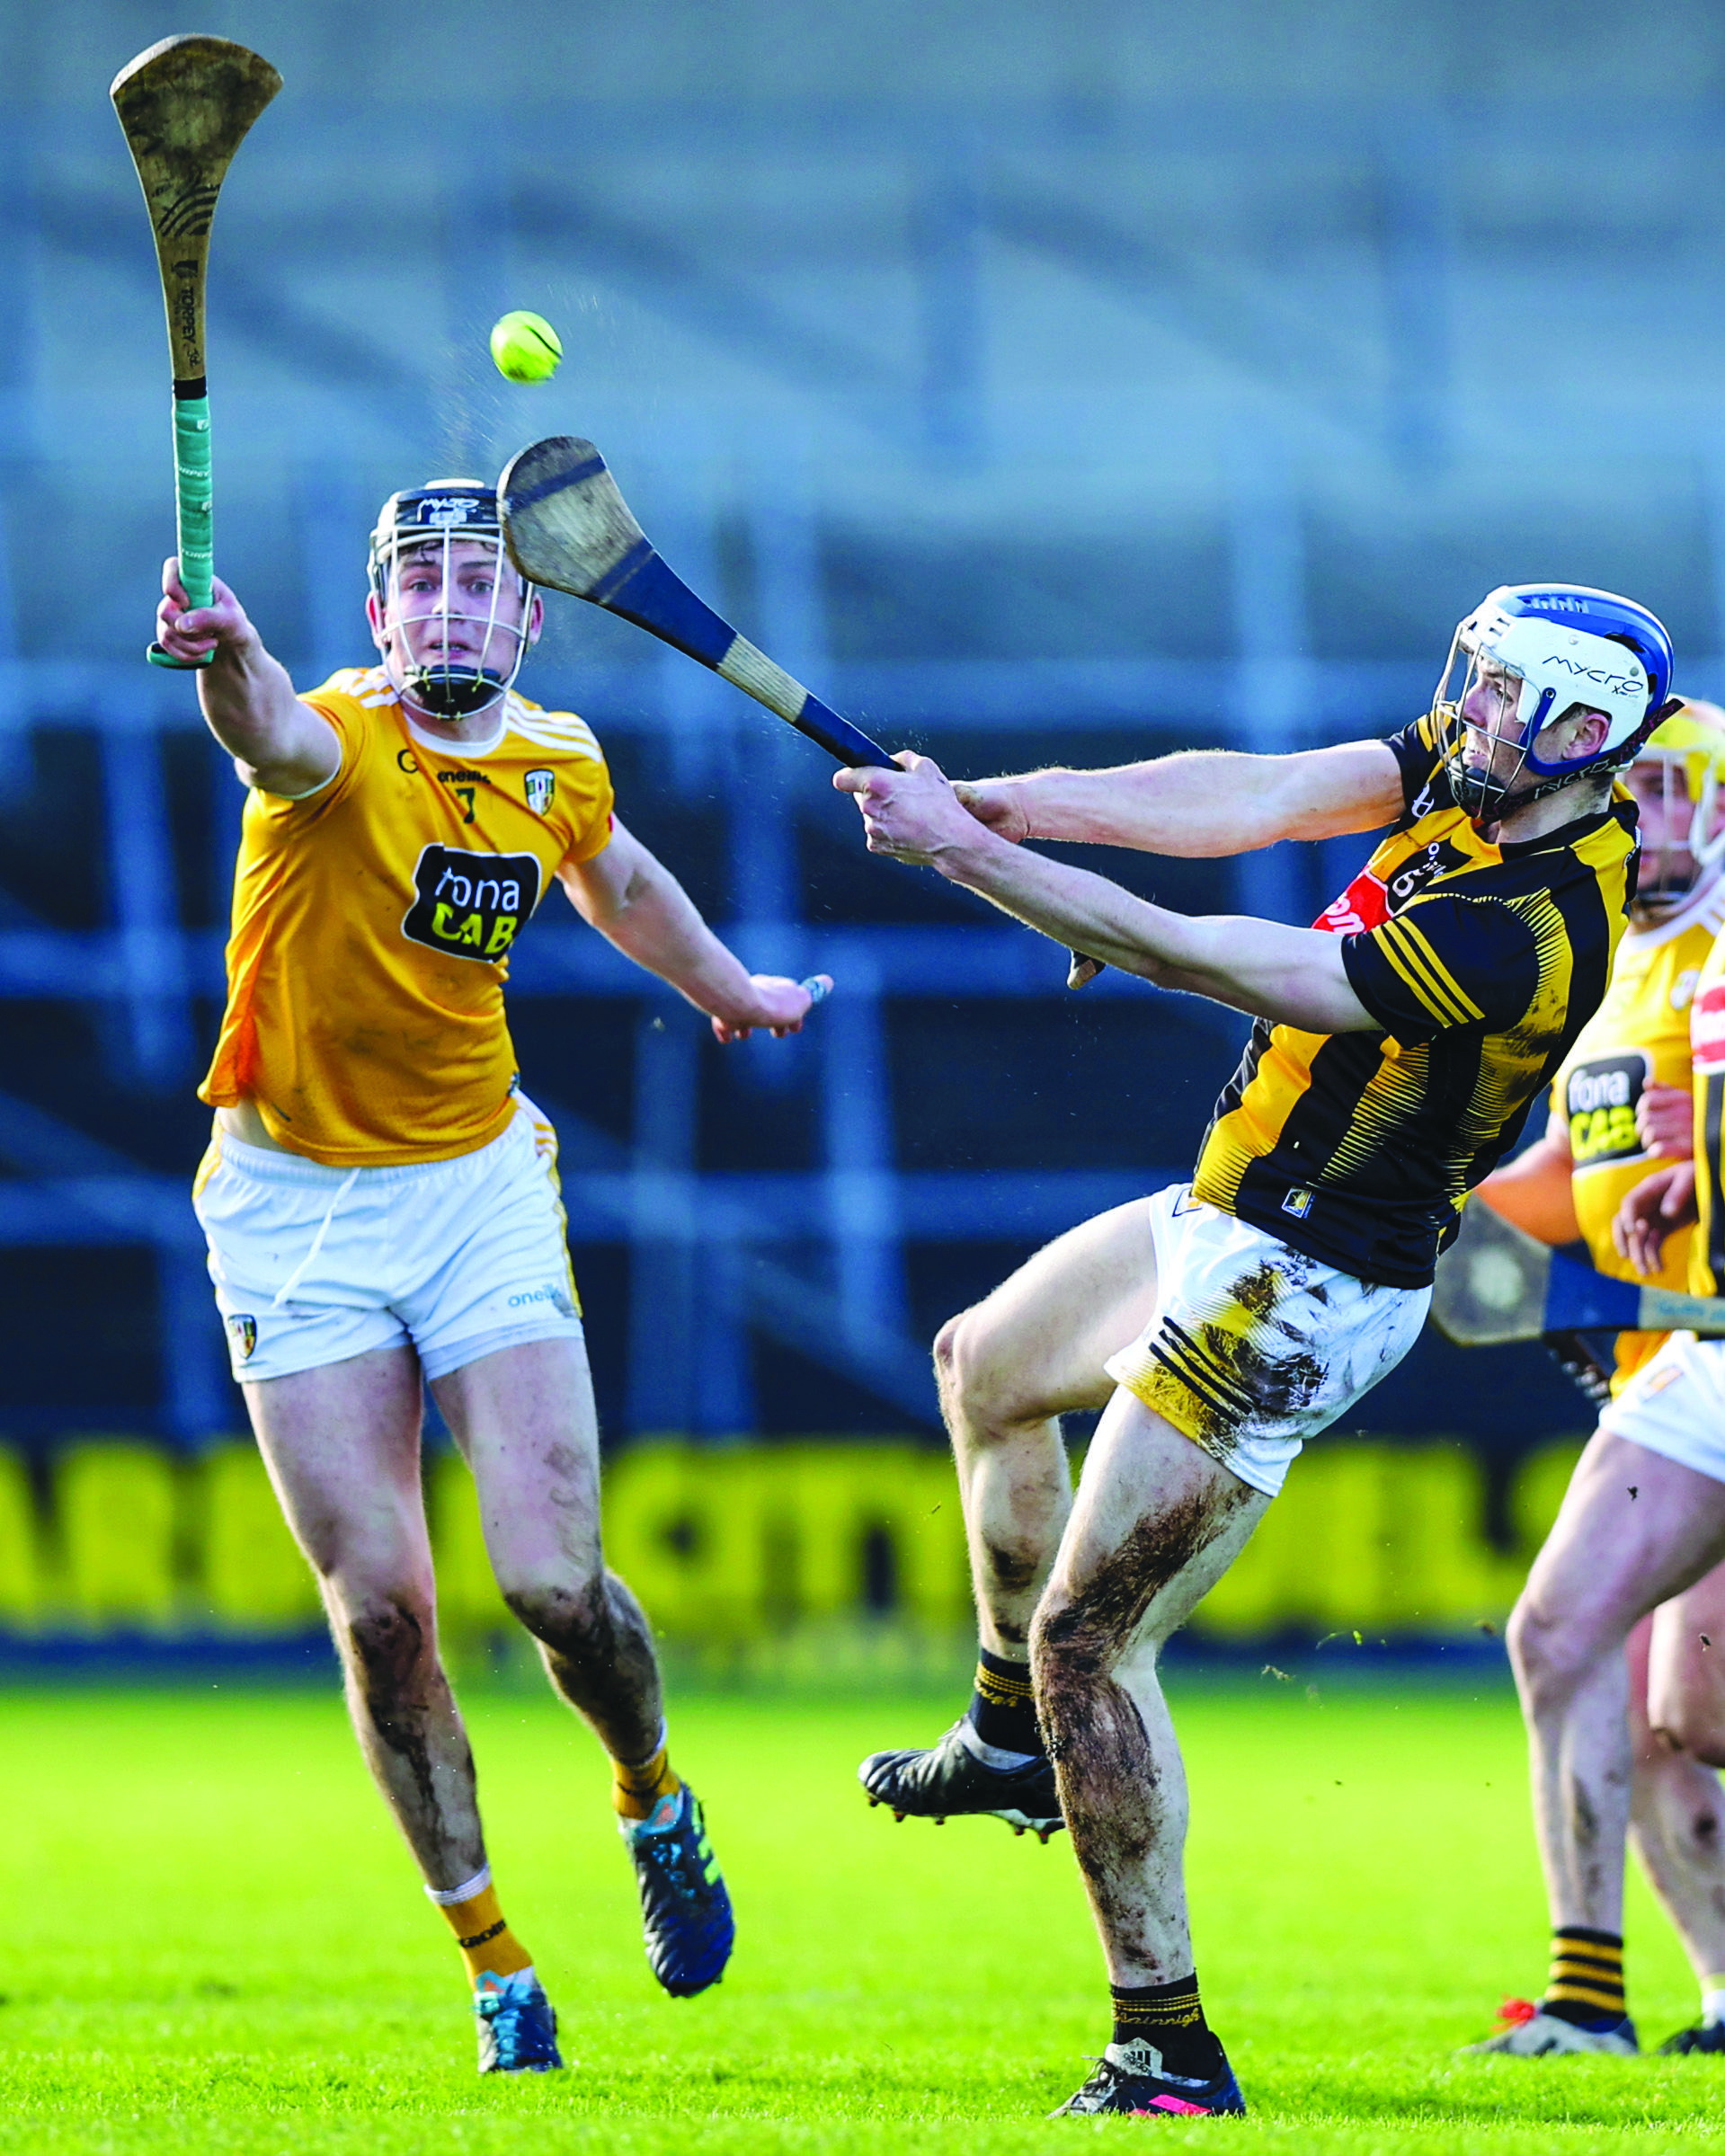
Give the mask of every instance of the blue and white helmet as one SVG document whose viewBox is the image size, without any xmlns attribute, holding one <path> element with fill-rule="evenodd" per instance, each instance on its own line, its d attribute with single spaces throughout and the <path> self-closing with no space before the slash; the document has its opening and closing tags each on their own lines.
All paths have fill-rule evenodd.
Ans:
<svg viewBox="0 0 1725 2156">
<path fill-rule="evenodd" d="M 1655 615 L 1634 601 L 1592 588 L 1554 583 L 1499 587 L 1458 626 L 1433 706 L 1450 787 L 1457 804 L 1476 820 L 1491 820 L 1582 778 L 1613 771 L 1632 760 L 1666 710 L 1674 663 L 1669 636 Z M 1519 752 L 1513 770 L 1502 777 L 1466 761 L 1468 723 L 1463 715 L 1470 696 L 1485 677 L 1518 681 L 1513 738 Z M 1599 712 L 1608 722 L 1604 744 L 1588 758 L 1547 764 L 1534 747 L 1542 729 L 1577 708 Z"/>
</svg>

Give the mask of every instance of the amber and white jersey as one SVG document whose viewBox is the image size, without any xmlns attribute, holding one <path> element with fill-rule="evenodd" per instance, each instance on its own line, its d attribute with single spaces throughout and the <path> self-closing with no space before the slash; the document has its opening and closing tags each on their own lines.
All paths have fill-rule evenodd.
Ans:
<svg viewBox="0 0 1725 2156">
<path fill-rule="evenodd" d="M 1715 880 L 1667 919 L 1646 927 L 1632 923 L 1618 947 L 1605 999 L 1582 1031 L 1552 1085 L 1551 1116 L 1567 1133 L 1572 1164 L 1572 1192 L 1578 1223 L 1596 1270 L 1612 1278 L 1641 1279 L 1614 1247 L 1611 1224 L 1627 1192 L 1664 1162 L 1647 1153 L 1636 1131 L 1636 1107 L 1647 1086 L 1690 1087 L 1690 1010 L 1703 970 L 1725 919 L 1725 885 Z M 1617 1335 L 1614 1392 L 1657 1350 L 1663 1335 L 1629 1332 Z M 1686 1229 L 1666 1239 L 1660 1270 L 1648 1283 L 1682 1291 L 1688 1280 L 1690 1233 Z"/>
<path fill-rule="evenodd" d="M 295 801 L 253 790 L 245 807 L 227 959 L 228 1000 L 202 1099 L 217 1106 L 253 1100 L 271 1138 L 287 1149 L 333 1167 L 397 1166 L 453 1158 L 489 1144 L 510 1122 L 516 1060 L 502 1007 L 509 948 L 563 864 L 593 858 L 609 841 L 614 793 L 600 745 L 581 718 L 544 711 L 511 691 L 484 741 L 446 741 L 413 723 L 381 667 L 342 670 L 302 699 L 329 721 L 341 741 L 341 767 L 323 788 Z"/>
</svg>

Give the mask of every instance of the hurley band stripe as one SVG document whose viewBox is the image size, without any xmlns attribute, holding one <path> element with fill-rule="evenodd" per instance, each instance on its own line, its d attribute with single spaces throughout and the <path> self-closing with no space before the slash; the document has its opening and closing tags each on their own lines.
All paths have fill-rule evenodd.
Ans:
<svg viewBox="0 0 1725 2156">
<path fill-rule="evenodd" d="M 507 500 L 511 513 L 516 513 L 589 479 L 606 469 L 602 457 L 595 456 L 564 472 L 553 475 L 518 492 L 511 492 Z"/>
<path fill-rule="evenodd" d="M 593 603 L 602 606 L 609 604 L 621 588 L 656 557 L 656 551 L 644 536 L 632 545 L 628 549 L 591 587 L 587 596 Z"/>
</svg>

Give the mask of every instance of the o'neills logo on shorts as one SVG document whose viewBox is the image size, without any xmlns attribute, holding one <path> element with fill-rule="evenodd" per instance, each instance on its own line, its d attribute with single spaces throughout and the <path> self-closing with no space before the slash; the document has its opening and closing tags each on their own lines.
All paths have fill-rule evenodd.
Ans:
<svg viewBox="0 0 1725 2156">
<path fill-rule="evenodd" d="M 1692 1061 L 1697 1070 L 1715 1071 L 1725 1069 L 1725 980 L 1711 982 L 1692 1005 L 1690 1019 Z"/>
<path fill-rule="evenodd" d="M 414 873 L 416 900 L 402 922 L 403 935 L 446 955 L 493 963 L 503 958 L 520 928 L 537 906 L 540 887 L 540 864 L 535 855 L 465 852 L 429 844 L 420 856 Z"/>
</svg>

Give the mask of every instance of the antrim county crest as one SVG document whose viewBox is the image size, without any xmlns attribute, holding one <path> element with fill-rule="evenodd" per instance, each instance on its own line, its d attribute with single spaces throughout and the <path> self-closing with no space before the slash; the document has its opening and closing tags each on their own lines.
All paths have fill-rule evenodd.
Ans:
<svg viewBox="0 0 1725 2156">
<path fill-rule="evenodd" d="M 548 810 L 555 796 L 556 775 L 554 769 L 538 767 L 528 771 L 524 776 L 525 800 L 529 810 L 537 815 L 543 815 Z"/>
<path fill-rule="evenodd" d="M 231 1336 L 236 1360 L 243 1362 L 249 1360 L 255 1349 L 258 1336 L 257 1320 L 253 1315 L 235 1314 L 226 1318 L 227 1328 Z"/>
</svg>

